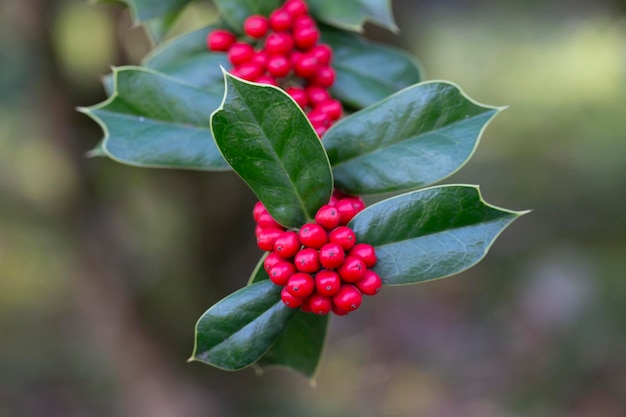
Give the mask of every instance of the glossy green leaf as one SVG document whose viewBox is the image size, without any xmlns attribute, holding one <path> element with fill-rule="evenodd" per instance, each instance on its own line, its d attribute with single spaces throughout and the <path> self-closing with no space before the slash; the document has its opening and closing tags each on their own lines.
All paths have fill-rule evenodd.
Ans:
<svg viewBox="0 0 626 417">
<path fill-rule="evenodd" d="M 399 49 L 369 41 L 359 35 L 327 27 L 322 27 L 322 41 L 330 45 L 334 52 L 333 67 L 336 72 L 336 79 L 331 91 L 333 96 L 352 107 L 361 108 L 371 105 L 402 89 L 415 84 L 421 81 L 419 65 L 412 56 Z"/>
<path fill-rule="evenodd" d="M 278 367 L 285 367 L 293 370 L 309 378 L 314 378 L 317 369 L 323 352 L 329 319 L 329 316 L 318 316 L 314 314 L 298 311 L 294 317 L 272 347 L 255 365 L 261 368 Z"/>
<path fill-rule="evenodd" d="M 369 207 L 358 214 L 349 224 L 360 242 L 366 242 L 375 246 L 378 259 L 373 269 L 380 275 L 385 285 L 409 284 L 442 278 L 458 273 L 471 267 L 482 259 L 495 239 L 511 222 L 524 213 L 506 210 L 492 206 L 484 202 L 476 186 L 450 185 L 419 190 L 384 200 Z"/>
<path fill-rule="evenodd" d="M 239 33 L 243 33 L 243 21 L 249 16 L 255 14 L 259 14 L 267 16 L 274 10 L 281 6 L 284 0 L 213 0 L 218 9 L 223 19 L 233 28 Z"/>
<path fill-rule="evenodd" d="M 215 145 L 210 132 L 210 115 L 219 105 L 221 97 L 217 95 L 182 83 L 172 78 L 148 69 L 136 67 L 126 67 L 114 70 L 115 92 L 109 99 L 99 105 L 82 110 L 100 124 L 105 132 L 105 137 L 101 148 L 108 156 L 120 162 L 136 166 L 209 170 L 222 170 L 229 169 Z"/>
<path fill-rule="evenodd" d="M 399 31 L 393 17 L 391 7 L 390 0 L 308 0 L 311 14 L 317 19 L 334 26 L 344 29 L 355 31 L 362 31 L 363 26 L 366 21 L 376 23 L 394 32 Z"/>
<path fill-rule="evenodd" d="M 225 159 L 250 187 L 275 220 L 287 227 L 296 228 L 313 219 L 318 208 L 329 201 L 333 186 L 332 174 L 326 153 L 305 115 L 295 102 L 283 91 L 273 86 L 250 83 L 225 73 L 226 89 L 222 106 L 212 115 L 211 128 L 216 142 Z"/>
<path fill-rule="evenodd" d="M 253 364 L 267 352 L 278 338 L 297 311 L 284 305 L 280 297 L 281 288 L 266 280 L 245 287 L 228 296 L 214 305 L 202 315 L 196 326 L 195 345 L 191 360 L 203 362 L 222 369 L 234 371 L 242 369 Z"/>
<path fill-rule="evenodd" d="M 227 58 L 226 54 L 209 51 L 206 46 L 206 37 L 217 26 L 210 26 L 178 37 L 166 42 L 157 48 L 144 59 L 142 65 L 168 75 L 176 79 L 192 86 L 198 87 L 222 96 L 224 91 L 224 80 L 220 65 L 229 70 L 231 65 Z"/>
<path fill-rule="evenodd" d="M 115 0 L 115 2 L 124 3 L 128 5 L 135 20 L 142 22 L 159 18 L 179 11 L 193 0 Z M 109 2 L 112 0 L 99 0 Z"/>
<path fill-rule="evenodd" d="M 351 194 L 362 195 L 413 189 L 437 182 L 458 170 L 471 156 L 486 125 L 499 112 L 498 108 L 481 105 L 471 100 L 455 85 L 443 82 L 426 82 L 403 90 L 376 104 L 344 118 L 332 127 L 324 137 L 324 143 L 333 168 L 336 188 Z"/>
</svg>

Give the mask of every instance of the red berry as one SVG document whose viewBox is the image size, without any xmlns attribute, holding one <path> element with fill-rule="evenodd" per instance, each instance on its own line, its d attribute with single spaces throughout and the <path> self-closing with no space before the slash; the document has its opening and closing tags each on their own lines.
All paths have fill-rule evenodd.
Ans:
<svg viewBox="0 0 626 417">
<path fill-rule="evenodd" d="M 295 45 L 300 49 L 305 51 L 311 49 L 316 44 L 319 39 L 320 34 L 316 27 L 309 26 L 305 26 L 303 27 L 299 27 L 293 31 L 293 36 Z"/>
<path fill-rule="evenodd" d="M 275 241 L 283 232 L 283 231 L 277 228 L 269 227 L 263 229 L 257 236 L 257 245 L 260 249 L 265 251 L 269 251 L 273 250 Z"/>
<path fill-rule="evenodd" d="M 331 99 L 316 106 L 315 110 L 318 110 L 326 115 L 329 120 L 332 121 L 338 120 L 342 114 L 342 104 L 337 100 Z"/>
<path fill-rule="evenodd" d="M 318 251 L 312 248 L 304 248 L 299 251 L 295 256 L 294 263 L 297 269 L 302 272 L 313 273 L 318 272 L 320 268 L 319 257 Z"/>
<path fill-rule="evenodd" d="M 316 85 L 325 88 L 329 88 L 334 84 L 336 76 L 335 71 L 331 68 L 327 66 L 323 66 L 318 69 L 316 73 L 313 77 L 311 81 L 313 85 Z"/>
<path fill-rule="evenodd" d="M 297 234 L 293 231 L 286 231 L 276 238 L 273 248 L 278 255 L 284 259 L 288 259 L 292 257 L 299 251 L 301 246 Z"/>
<path fill-rule="evenodd" d="M 252 62 L 258 65 L 262 68 L 265 69 L 268 61 L 268 56 L 266 52 L 262 51 L 257 51 L 252 58 L 251 62 Z"/>
<path fill-rule="evenodd" d="M 341 215 L 337 209 L 333 206 L 327 205 L 323 205 L 317 212 L 315 218 L 316 222 L 327 230 L 331 230 L 338 226 L 341 220 Z"/>
<path fill-rule="evenodd" d="M 333 304 L 331 299 L 318 294 L 313 294 L 308 300 L 308 306 L 314 314 L 321 315 L 325 315 L 329 313 L 332 309 Z"/>
<path fill-rule="evenodd" d="M 327 101 L 332 98 L 329 93 L 326 89 L 318 86 L 308 86 L 306 90 L 310 105 L 315 106 Z"/>
<path fill-rule="evenodd" d="M 311 275 L 301 272 L 297 272 L 290 277 L 285 287 L 290 294 L 303 299 L 307 297 L 313 293 L 315 286 L 314 280 Z"/>
<path fill-rule="evenodd" d="M 319 65 L 315 56 L 308 54 L 304 54 L 299 57 L 295 61 L 293 65 L 295 74 L 303 78 L 310 78 L 314 76 L 318 70 Z"/>
<path fill-rule="evenodd" d="M 337 271 L 343 281 L 352 283 L 356 282 L 360 280 L 364 277 L 367 268 L 364 263 L 360 258 L 350 256 L 346 256 L 344 263 L 339 267 Z"/>
<path fill-rule="evenodd" d="M 279 223 L 275 221 L 271 215 L 270 216 L 269 212 L 264 212 L 266 213 L 262 213 L 258 216 L 257 223 L 260 227 L 265 228 L 272 227 L 282 229 L 282 227 Z"/>
<path fill-rule="evenodd" d="M 268 275 L 272 267 L 278 263 L 283 261 L 284 260 L 275 253 L 276 252 L 270 252 L 264 261 L 264 268 Z"/>
<path fill-rule="evenodd" d="M 275 79 L 268 75 L 264 75 L 266 74 L 262 75 L 256 80 L 257 83 L 266 84 L 270 85 L 277 86 L 277 83 Z"/>
<path fill-rule="evenodd" d="M 307 15 L 303 15 L 303 16 L 296 17 L 293 21 L 293 28 L 297 30 L 298 29 L 305 27 L 316 27 L 316 23 L 315 21 L 311 16 Z"/>
<path fill-rule="evenodd" d="M 309 304 L 311 297 L 307 297 L 309 298 L 304 299 L 300 308 L 301 308 L 301 311 L 309 313 L 312 313 L 312 311 Z"/>
<path fill-rule="evenodd" d="M 307 15 L 308 11 L 308 7 L 305 1 L 299 0 L 289 0 L 283 5 L 283 9 L 288 13 L 294 18 L 302 16 Z"/>
<path fill-rule="evenodd" d="M 319 254 L 319 261 L 323 267 L 328 269 L 332 269 L 340 267 L 344 263 L 345 257 L 345 253 L 343 249 L 339 244 L 335 243 L 327 243 L 320 249 Z"/>
<path fill-rule="evenodd" d="M 238 66 L 244 63 L 249 61 L 253 58 L 254 54 L 254 50 L 252 46 L 246 43 L 241 42 L 237 42 L 232 45 L 228 52 L 228 59 L 234 66 Z"/>
<path fill-rule="evenodd" d="M 327 243 L 328 237 L 326 230 L 318 224 L 314 223 L 310 223 L 302 226 L 298 232 L 299 240 L 305 247 L 317 249 L 321 248 L 323 245 Z"/>
<path fill-rule="evenodd" d="M 328 127 L 327 127 L 323 125 L 319 125 L 315 126 L 314 124 L 314 130 L 318 137 L 321 139 L 322 136 L 328 131 Z"/>
<path fill-rule="evenodd" d="M 306 108 L 308 104 L 308 100 L 307 95 L 304 89 L 295 87 L 289 87 L 286 91 L 302 109 Z"/>
<path fill-rule="evenodd" d="M 267 211 L 265 207 L 261 201 L 257 201 L 253 209 L 253 218 L 255 222 L 258 222 L 258 219 L 261 214 L 266 213 L 267 213 Z"/>
<path fill-rule="evenodd" d="M 372 245 L 364 243 L 358 243 L 349 251 L 349 256 L 353 256 L 362 259 L 365 265 L 369 268 L 373 267 L 375 265 L 377 258 L 376 259 L 375 249 Z"/>
<path fill-rule="evenodd" d="M 209 50 L 214 51 L 228 51 L 235 42 L 236 38 L 234 34 L 227 30 L 220 29 L 216 29 L 210 33 L 207 37 L 207 45 Z"/>
<path fill-rule="evenodd" d="M 259 15 L 252 15 L 247 18 L 244 22 L 244 32 L 249 36 L 257 39 L 262 38 L 266 34 L 269 27 L 268 19 L 263 16 Z"/>
<path fill-rule="evenodd" d="M 307 116 L 309 120 L 314 127 L 319 126 L 327 126 L 330 122 L 330 120 L 327 114 L 316 108 L 315 108 L 307 114 Z"/>
<path fill-rule="evenodd" d="M 346 226 L 339 226 L 331 231 L 329 234 L 329 241 L 332 242 L 337 243 L 346 251 L 350 250 L 356 243 L 356 237 L 354 231 L 350 228 Z"/>
<path fill-rule="evenodd" d="M 262 67 L 255 63 L 251 61 L 250 62 L 246 62 L 242 64 L 237 67 L 238 72 L 238 76 L 243 79 L 250 81 L 255 81 L 262 75 L 264 71 Z"/>
<path fill-rule="evenodd" d="M 293 296 L 287 289 L 287 287 L 284 287 L 281 292 L 281 298 L 282 300 L 285 305 L 291 308 L 296 308 L 300 307 L 303 303 L 304 300 L 302 298 Z"/>
<path fill-rule="evenodd" d="M 286 55 L 293 49 L 294 45 L 293 38 L 289 34 L 285 33 L 271 33 L 267 38 L 265 42 L 265 51 L 270 55 Z"/>
<path fill-rule="evenodd" d="M 316 292 L 321 295 L 327 297 L 331 297 L 338 293 L 341 286 L 341 279 L 336 271 L 329 270 L 324 269 L 318 272 L 315 276 L 315 282 Z"/>
<path fill-rule="evenodd" d="M 382 281 L 379 275 L 373 271 L 368 269 L 365 273 L 364 277 L 354 285 L 358 286 L 357 287 L 363 294 L 372 296 L 376 294 L 381 289 L 382 285 Z"/>
<path fill-rule="evenodd" d="M 357 214 L 365 208 L 365 204 L 361 198 L 359 197 L 348 197 L 348 198 L 355 209 L 357 213 Z"/>
<path fill-rule="evenodd" d="M 291 15 L 285 10 L 278 9 L 270 14 L 269 19 L 269 24 L 272 29 L 277 32 L 280 32 L 288 30 L 292 27 L 293 20 Z"/>
<path fill-rule="evenodd" d="M 282 261 L 275 264 L 271 269 L 269 273 L 269 277 L 271 281 L 277 285 L 283 286 L 287 284 L 288 279 L 295 273 L 296 273 L 296 269 L 293 263 L 284 261 Z"/>
<path fill-rule="evenodd" d="M 335 315 L 340 316 L 344 316 L 348 314 L 349 314 L 350 311 L 344 310 L 338 307 L 334 304 L 333 303 L 332 311 Z"/>
<path fill-rule="evenodd" d="M 351 200 L 347 198 L 343 199 L 339 199 L 335 205 L 336 208 L 340 214 L 341 220 L 340 224 L 344 225 L 348 224 L 351 219 L 357 214 L 357 212 L 353 205 Z"/>
<path fill-rule="evenodd" d="M 340 289 L 338 293 L 332 298 L 334 305 L 340 309 L 348 312 L 356 310 L 361 304 L 362 300 L 362 296 L 360 292 L 354 285 L 348 284 L 343 284 Z"/>
<path fill-rule="evenodd" d="M 270 57 L 267 63 L 267 69 L 270 74 L 274 77 L 285 77 L 289 73 L 291 69 L 291 65 L 289 60 L 285 56 L 279 55 L 274 56 Z"/>
<path fill-rule="evenodd" d="M 310 53 L 316 57 L 318 62 L 322 66 L 328 66 L 332 58 L 332 51 L 331 47 L 325 44 L 318 44 L 311 49 Z"/>
</svg>

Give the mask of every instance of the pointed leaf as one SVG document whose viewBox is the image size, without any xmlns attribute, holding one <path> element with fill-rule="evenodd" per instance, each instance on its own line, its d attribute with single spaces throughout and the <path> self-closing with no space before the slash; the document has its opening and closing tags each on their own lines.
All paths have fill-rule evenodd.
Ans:
<svg viewBox="0 0 626 417">
<path fill-rule="evenodd" d="M 509 211 L 489 205 L 483 200 L 476 186 L 451 185 L 425 189 L 405 194 L 379 202 L 365 209 L 354 218 L 349 225 L 354 230 L 358 240 L 375 246 L 378 259 L 373 269 L 380 275 L 385 285 L 394 285 L 416 283 L 450 276 L 469 268 L 482 259 L 495 239 L 511 222 L 524 213 Z"/>
<path fill-rule="evenodd" d="M 213 0 L 224 20 L 239 33 L 243 33 L 243 23 L 246 18 L 251 15 L 256 14 L 267 16 L 274 10 L 281 6 L 284 0 Z"/>
<path fill-rule="evenodd" d="M 334 50 L 333 67 L 336 72 L 336 79 L 331 91 L 333 96 L 352 107 L 361 108 L 371 105 L 402 89 L 422 81 L 418 63 L 412 56 L 399 49 L 368 41 L 360 35 L 350 33 L 328 27 L 322 27 L 322 41 L 330 45 Z"/>
<path fill-rule="evenodd" d="M 395 22 L 392 14 L 390 0 L 308 0 L 311 14 L 317 19 L 340 28 L 355 31 L 362 31 L 363 26 L 366 21 L 370 21 L 378 24 L 394 32 L 398 32 L 398 28 Z"/>
<path fill-rule="evenodd" d="M 211 128 L 218 147 L 228 163 L 252 189 L 275 220 L 287 227 L 296 228 L 313 219 L 318 208 L 329 201 L 333 185 L 332 175 L 328 159 L 319 139 L 302 110 L 285 92 L 273 86 L 250 83 L 225 73 L 226 89 L 222 105 L 211 117 Z"/>
<path fill-rule="evenodd" d="M 278 338 L 297 311 L 284 305 L 280 297 L 281 288 L 266 280 L 243 288 L 223 299 L 205 312 L 196 325 L 195 347 L 191 360 L 199 361 L 226 370 L 239 370 L 251 365 L 266 353 Z"/>
<path fill-rule="evenodd" d="M 286 367 L 299 373 L 310 379 L 314 378 L 317 369 L 323 352 L 329 319 L 329 316 L 318 316 L 314 314 L 298 311 L 294 318 L 290 321 L 285 330 L 280 336 L 272 347 L 255 365 L 261 368 L 272 367 Z"/>
<path fill-rule="evenodd" d="M 403 90 L 378 103 L 341 120 L 324 135 L 324 143 L 333 168 L 336 188 L 348 193 L 360 195 L 415 189 L 438 181 L 457 171 L 471 156 L 486 125 L 497 113 L 499 109 L 478 104 L 470 99 L 455 85 L 442 82 L 426 82 Z"/>
<path fill-rule="evenodd" d="M 221 97 L 216 95 L 182 83 L 154 71 L 137 67 L 126 67 L 114 70 L 115 93 L 106 101 L 96 106 L 82 110 L 99 123 L 105 132 L 105 137 L 102 148 L 108 156 L 120 162 L 143 167 L 177 168 L 209 170 L 223 170 L 228 168 L 211 137 L 210 126 L 210 115 L 219 105 Z"/>
<path fill-rule="evenodd" d="M 209 26 L 178 37 L 166 42 L 157 48 L 144 59 L 142 65 L 168 75 L 192 86 L 198 87 L 222 96 L 224 91 L 224 80 L 220 65 L 228 70 L 232 67 L 225 53 L 212 52 L 207 49 L 206 42 L 207 35 L 218 26 Z"/>
</svg>

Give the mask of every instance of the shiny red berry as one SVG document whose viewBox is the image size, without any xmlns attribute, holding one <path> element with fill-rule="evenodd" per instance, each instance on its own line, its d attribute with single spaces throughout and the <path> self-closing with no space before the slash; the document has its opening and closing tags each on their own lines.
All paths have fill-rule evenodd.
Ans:
<svg viewBox="0 0 626 417">
<path fill-rule="evenodd" d="M 335 205 L 336 208 L 340 214 L 341 218 L 341 224 L 344 225 L 348 224 L 357 213 L 357 212 L 353 205 L 351 200 L 347 198 L 343 199 L 339 199 Z"/>
<path fill-rule="evenodd" d="M 247 18 L 244 22 L 244 30 L 245 34 L 253 38 L 258 39 L 264 37 L 267 32 L 269 28 L 269 23 L 267 18 L 263 16 L 259 15 L 252 15 Z"/>
<path fill-rule="evenodd" d="M 291 69 L 291 65 L 289 60 L 285 56 L 279 55 L 274 56 L 270 57 L 267 63 L 267 71 L 274 77 L 284 77 L 288 75 Z"/>
<path fill-rule="evenodd" d="M 330 93 L 324 88 L 317 86 L 308 86 L 306 90 L 310 106 L 316 106 L 331 99 Z"/>
<path fill-rule="evenodd" d="M 320 34 L 317 28 L 311 26 L 297 27 L 293 32 L 293 36 L 294 42 L 296 47 L 304 51 L 306 51 L 312 48 L 318 42 Z M 316 59 L 317 63 L 317 58 L 313 55 Z"/>
<path fill-rule="evenodd" d="M 319 256 L 318 251 L 312 248 L 304 248 L 299 251 L 295 256 L 294 263 L 298 271 L 309 273 L 316 273 L 320 268 Z"/>
<path fill-rule="evenodd" d="M 287 287 L 284 287 L 281 292 L 281 298 L 284 304 L 289 307 L 292 308 L 296 308 L 300 307 L 303 303 L 304 299 L 299 297 L 293 296 L 287 289 Z"/>
<path fill-rule="evenodd" d="M 298 232 L 299 240 L 305 247 L 317 249 L 321 248 L 328 240 L 328 235 L 326 231 L 323 227 L 318 224 L 314 223 L 309 223 L 302 226 Z"/>
<path fill-rule="evenodd" d="M 315 21 L 311 16 L 307 15 L 303 15 L 303 16 L 296 17 L 293 21 L 293 28 L 297 30 L 298 29 L 305 27 L 315 27 L 317 26 Z"/>
<path fill-rule="evenodd" d="M 371 296 L 377 294 L 382 287 L 382 281 L 380 277 L 377 273 L 373 271 L 368 269 L 365 273 L 364 277 L 354 285 L 358 286 L 357 287 L 363 294 Z"/>
<path fill-rule="evenodd" d="M 275 32 L 280 32 L 288 30 L 292 27 L 293 19 L 291 15 L 285 10 L 278 9 L 270 14 L 269 19 L 269 25 Z"/>
<path fill-rule="evenodd" d="M 353 256 L 362 259 L 365 265 L 369 268 L 373 267 L 375 264 L 377 259 L 375 249 L 372 245 L 364 243 L 358 243 L 349 251 L 349 256 Z"/>
<path fill-rule="evenodd" d="M 342 283 L 340 278 L 337 272 L 330 270 L 325 269 L 318 272 L 315 276 L 315 284 L 316 292 L 323 296 L 327 297 L 331 297 L 338 293 Z"/>
<path fill-rule="evenodd" d="M 227 30 L 221 29 L 217 29 L 209 33 L 207 37 L 207 45 L 209 50 L 214 51 L 220 51 L 224 52 L 229 50 L 231 46 L 235 43 L 236 39 L 235 35 L 231 32 Z"/>
<path fill-rule="evenodd" d="M 330 119 L 327 114 L 323 112 L 317 108 L 315 108 L 307 114 L 307 116 L 309 120 L 314 127 L 319 126 L 328 126 L 330 123 Z"/>
<path fill-rule="evenodd" d="M 308 7 L 305 1 L 301 0 L 289 0 L 283 5 L 283 9 L 288 13 L 294 18 L 307 15 L 308 11 Z"/>
<path fill-rule="evenodd" d="M 316 57 L 318 62 L 320 66 L 327 66 L 330 64 L 332 57 L 332 51 L 331 47 L 325 44 L 319 44 L 315 46 L 310 50 L 311 54 Z"/>
<path fill-rule="evenodd" d="M 309 296 L 313 293 L 315 286 L 314 280 L 311 275 L 306 273 L 300 272 L 296 272 L 295 274 L 291 275 L 285 287 L 290 294 L 303 299 Z"/>
<path fill-rule="evenodd" d="M 315 74 L 311 80 L 312 84 L 325 88 L 329 88 L 334 84 L 336 76 L 335 71 L 331 67 L 327 66 L 320 66 Z"/>
<path fill-rule="evenodd" d="M 276 254 L 275 252 L 270 252 L 264 261 L 264 270 L 269 274 L 270 271 L 273 266 L 280 262 L 283 262 L 283 259 Z"/>
<path fill-rule="evenodd" d="M 269 275 L 270 280 L 277 285 L 283 286 L 287 284 L 288 279 L 295 273 L 296 273 L 296 269 L 293 263 L 285 261 L 277 262 L 270 270 Z"/>
<path fill-rule="evenodd" d="M 276 238 L 273 249 L 278 255 L 284 259 L 288 259 L 293 257 L 300 249 L 301 246 L 297 234 L 293 231 L 286 231 Z"/>
<path fill-rule="evenodd" d="M 270 55 L 286 55 L 293 49 L 294 45 L 293 38 L 289 34 L 285 33 L 271 33 L 267 38 L 265 42 L 265 51 Z"/>
<path fill-rule="evenodd" d="M 308 100 L 307 95 L 304 89 L 296 87 L 289 87 L 286 91 L 302 109 L 306 108 L 308 104 Z"/>
<path fill-rule="evenodd" d="M 276 86 L 278 85 L 276 81 L 273 77 L 263 74 L 265 75 L 261 75 L 256 81 L 258 83 L 271 85 Z"/>
<path fill-rule="evenodd" d="M 343 284 L 340 289 L 338 293 L 332 298 L 333 304 L 341 310 L 349 312 L 357 309 L 361 305 L 362 301 L 362 296 L 360 292 L 354 285 L 350 284 Z"/>
<path fill-rule="evenodd" d="M 341 266 L 337 270 L 340 276 L 343 281 L 353 283 L 357 282 L 363 278 L 365 274 L 367 268 L 362 260 L 359 258 L 351 256 L 347 256 Z"/>
<path fill-rule="evenodd" d="M 253 58 L 254 54 L 254 50 L 252 46 L 246 43 L 241 42 L 237 42 L 232 45 L 228 52 L 228 59 L 234 66 L 238 66 L 244 63 L 249 61 Z"/>
<path fill-rule="evenodd" d="M 250 81 L 255 81 L 263 74 L 264 70 L 263 68 L 254 62 L 250 61 L 251 62 L 246 62 L 242 64 L 237 67 L 238 72 L 238 76 L 243 79 Z"/>
<path fill-rule="evenodd" d="M 320 249 L 319 254 L 319 261 L 324 268 L 331 269 L 337 268 L 343 265 L 345 258 L 345 253 L 343 249 L 339 244 L 335 243 L 327 243 Z"/>
<path fill-rule="evenodd" d="M 260 249 L 265 251 L 269 251 L 273 250 L 275 241 L 283 232 L 281 229 L 270 227 L 266 228 L 263 228 L 257 236 L 257 245 Z"/>
<path fill-rule="evenodd" d="M 335 315 L 340 316 L 344 316 L 348 314 L 349 314 L 350 311 L 344 310 L 338 307 L 333 303 L 332 311 Z"/>
<path fill-rule="evenodd" d="M 308 54 L 304 54 L 297 59 L 293 64 L 294 69 L 294 73 L 300 77 L 305 78 L 310 78 L 314 76 L 318 70 L 319 65 L 315 56 Z"/>
<path fill-rule="evenodd" d="M 271 215 L 270 216 L 269 212 L 265 212 L 260 214 L 257 219 L 257 223 L 260 227 L 265 228 L 272 227 L 282 229 L 282 227 L 279 223 L 275 221 Z"/>
<path fill-rule="evenodd" d="M 262 68 L 265 69 L 268 61 L 268 56 L 266 52 L 262 51 L 257 51 L 259 52 L 255 52 L 254 56 L 252 58 L 251 62 L 252 62 L 258 65 Z"/>
<path fill-rule="evenodd" d="M 331 299 L 323 296 L 319 294 L 313 294 L 308 300 L 307 304 L 310 309 L 314 314 L 321 315 L 325 315 L 329 313 L 332 309 L 333 303 Z"/>
<path fill-rule="evenodd" d="M 328 236 L 329 241 L 332 242 L 337 243 L 346 251 L 350 250 L 356 243 L 356 237 L 354 231 L 350 228 L 346 226 L 339 226 L 331 231 Z"/>
<path fill-rule="evenodd" d="M 338 226 L 341 220 L 341 215 L 337 209 L 333 206 L 327 205 L 323 205 L 317 212 L 315 218 L 316 223 L 322 226 L 327 230 L 331 230 Z"/>
<path fill-rule="evenodd" d="M 342 114 L 342 104 L 338 100 L 330 99 L 316 106 L 315 110 L 318 110 L 326 115 L 329 120 L 332 121 L 338 120 Z"/>
<path fill-rule="evenodd" d="M 258 222 L 258 219 L 260 215 L 264 213 L 268 213 L 265 207 L 261 201 L 257 201 L 253 209 L 253 218 L 255 222 Z"/>
</svg>

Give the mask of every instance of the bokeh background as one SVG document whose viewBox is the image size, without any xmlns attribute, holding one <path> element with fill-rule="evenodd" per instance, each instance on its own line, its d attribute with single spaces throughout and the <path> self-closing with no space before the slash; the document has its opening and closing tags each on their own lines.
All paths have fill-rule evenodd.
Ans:
<svg viewBox="0 0 626 417">
<path fill-rule="evenodd" d="M 514 209 L 535 209 L 505 231 L 482 263 L 454 278 L 413 286 L 387 289 L 350 317 L 334 319 L 315 388 L 298 375 L 276 370 L 257 376 L 252 369 L 233 374 L 186 361 L 192 351 L 194 322 L 208 306 L 244 284 L 258 257 L 250 213 L 255 197 L 234 174 L 135 169 L 106 160 L 83 157 L 102 137 L 98 125 L 74 110 L 106 99 L 99 79 L 114 65 L 138 63 L 150 47 L 141 28 L 133 27 L 126 9 L 112 4 L 91 5 L 82 0 L 5 0 L 0 3 L 0 417 L 340 416 L 499 417 L 624 417 L 626 411 L 626 2 L 617 0 L 577 1 L 554 0 L 532 1 L 394 0 L 394 11 L 402 32 L 398 37 L 368 25 L 367 34 L 413 51 L 423 63 L 427 78 L 453 80 L 478 102 L 511 106 L 488 127 L 475 156 L 465 168 L 446 182 L 478 183 L 489 202 Z M 199 2 L 186 13 L 176 32 L 201 27 L 215 16 L 209 2 Z"/>
</svg>

